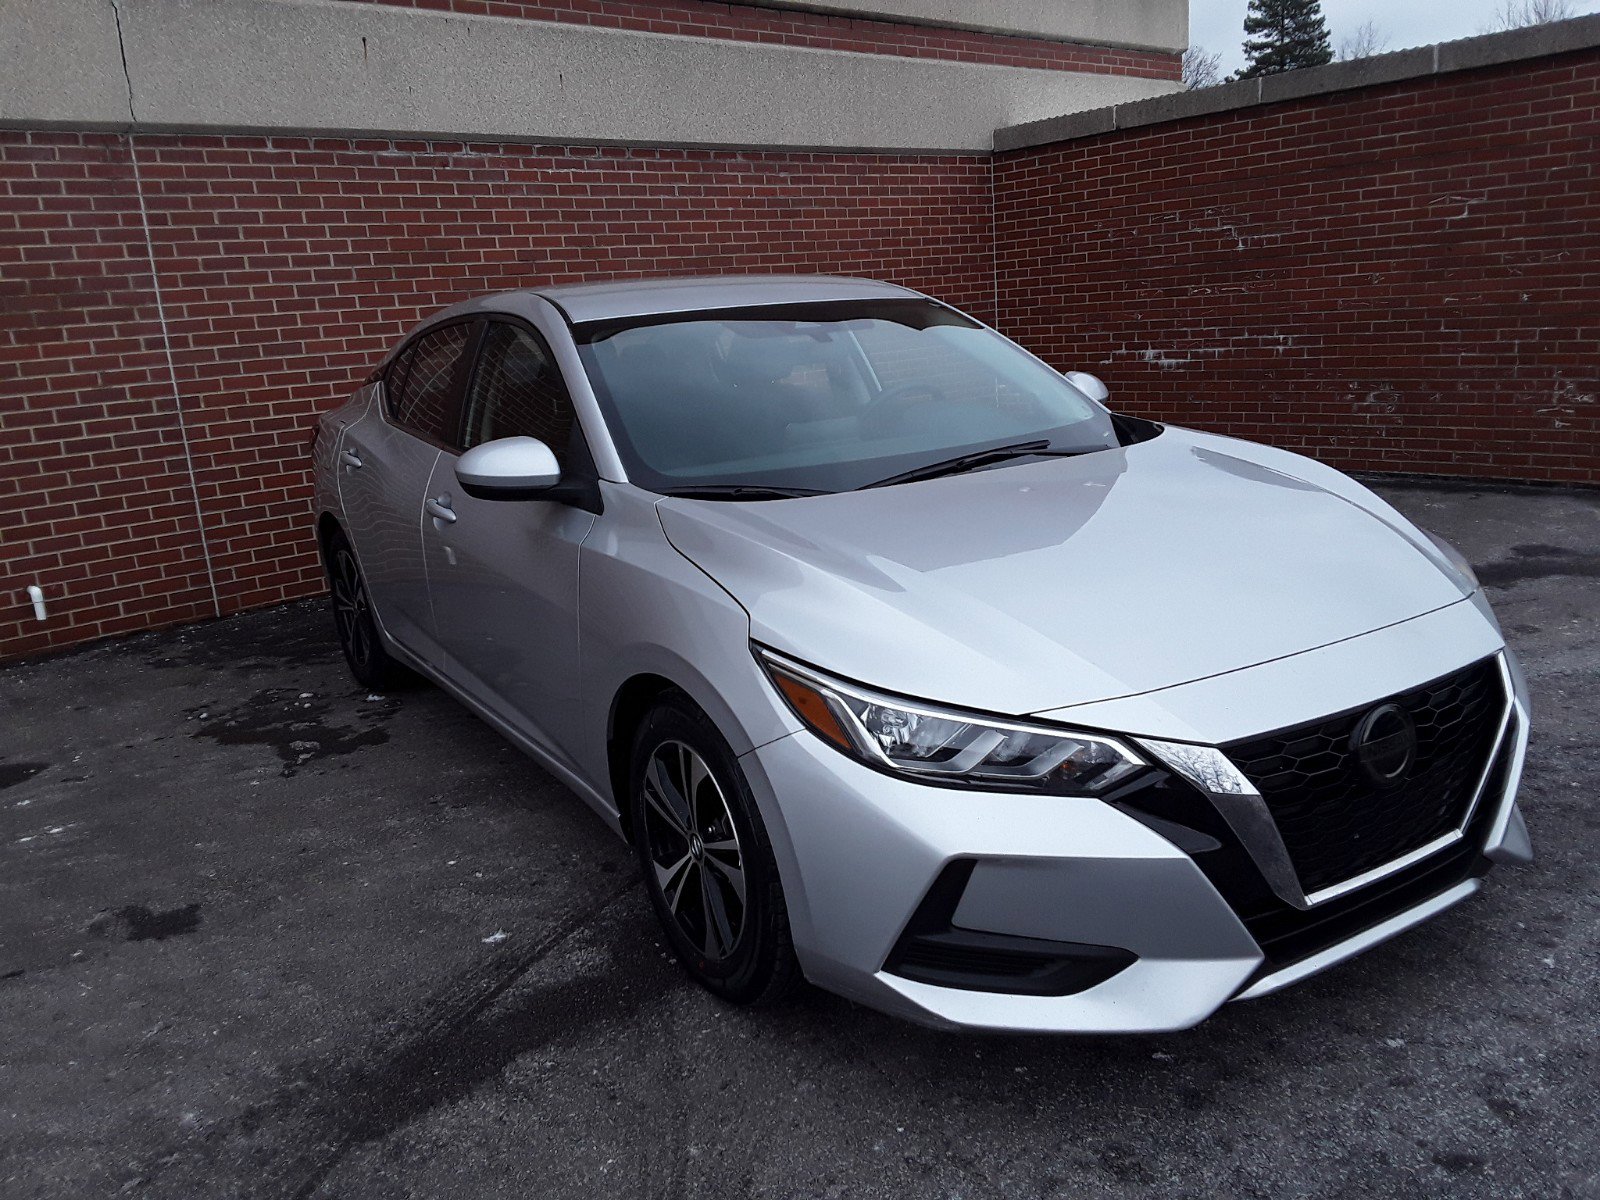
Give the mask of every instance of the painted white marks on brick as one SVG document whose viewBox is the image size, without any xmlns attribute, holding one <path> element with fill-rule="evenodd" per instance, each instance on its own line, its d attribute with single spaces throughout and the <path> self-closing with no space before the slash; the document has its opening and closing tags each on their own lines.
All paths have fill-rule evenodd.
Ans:
<svg viewBox="0 0 1600 1200">
<path fill-rule="evenodd" d="M 1373 414 L 1391 414 L 1397 412 L 1401 396 L 1400 391 L 1391 383 L 1382 381 L 1357 402 L 1359 407 Z M 1352 383 L 1352 388 L 1359 388 L 1362 384 Z"/>
<path fill-rule="evenodd" d="M 1206 358 L 1216 358 L 1248 351 L 1265 350 L 1275 354 L 1282 354 L 1297 347 L 1299 340 L 1296 335 L 1263 333 L 1232 337 L 1220 343 L 1199 345 L 1180 349 L 1159 347 L 1119 348 L 1108 355 L 1107 364 L 1119 358 L 1130 358 L 1156 367 L 1164 371 L 1197 366 Z"/>
<path fill-rule="evenodd" d="M 1280 244 L 1295 233 L 1293 226 L 1288 223 L 1275 225 L 1255 224 L 1224 209 L 1203 209 L 1189 229 L 1196 235 L 1216 235 L 1232 244 L 1232 249 L 1239 252 L 1262 249 Z"/>
<path fill-rule="evenodd" d="M 1151 348 L 1147 348 L 1137 352 L 1137 356 L 1143 361 L 1156 366 L 1163 370 L 1170 370 L 1188 365 L 1195 360 L 1191 358 L 1179 357 L 1173 352 Z"/>
<path fill-rule="evenodd" d="M 1535 410 L 1537 416 L 1550 416 L 1552 429 L 1570 428 L 1571 422 L 1564 419 L 1578 416 L 1579 407 L 1594 405 L 1597 401 L 1596 395 L 1581 391 L 1576 384 L 1558 376 L 1548 405 Z"/>
<path fill-rule="evenodd" d="M 1487 197 L 1481 193 L 1476 195 L 1453 195 L 1445 196 L 1431 202 L 1429 207 L 1452 206 L 1460 206 L 1460 212 L 1446 214 L 1446 221 L 1454 221 L 1469 218 L 1473 206 L 1484 201 Z"/>
</svg>

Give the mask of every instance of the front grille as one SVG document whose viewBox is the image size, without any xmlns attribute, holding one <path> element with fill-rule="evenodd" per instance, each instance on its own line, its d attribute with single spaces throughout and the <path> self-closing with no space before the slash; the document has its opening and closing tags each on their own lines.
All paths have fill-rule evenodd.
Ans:
<svg viewBox="0 0 1600 1200">
<path fill-rule="evenodd" d="M 1491 658 L 1412 690 L 1348 712 L 1223 748 L 1225 752 L 1258 790 L 1274 818 L 1305 892 L 1313 893 L 1379 867 L 1459 827 L 1465 819 L 1494 742 L 1507 701 L 1497 660 Z M 1394 703 L 1411 715 L 1417 731 L 1417 754 L 1402 784 L 1388 788 L 1375 787 L 1358 765 L 1350 742 L 1364 715 L 1381 703 Z"/>
<path fill-rule="evenodd" d="M 1505 794 L 1514 753 L 1514 730 L 1507 730 L 1484 788 L 1484 799 L 1462 841 L 1380 881 L 1306 910 L 1297 910 L 1272 898 L 1239 915 L 1266 955 L 1263 973 L 1278 969 L 1316 953 L 1439 894 L 1488 868 L 1481 851 Z"/>
</svg>

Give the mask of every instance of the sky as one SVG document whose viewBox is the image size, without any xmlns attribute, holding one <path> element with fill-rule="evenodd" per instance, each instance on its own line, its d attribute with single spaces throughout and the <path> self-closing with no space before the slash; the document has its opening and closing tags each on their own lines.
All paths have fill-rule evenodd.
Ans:
<svg viewBox="0 0 1600 1200">
<path fill-rule="evenodd" d="M 1388 40 L 1387 50 L 1397 50 L 1476 35 L 1486 29 L 1503 0 L 1372 0 L 1321 0 L 1335 50 L 1341 38 L 1370 20 Z M 1225 74 L 1242 66 L 1243 22 L 1248 0 L 1190 0 L 1190 42 L 1222 54 L 1222 68 Z M 1600 0 L 1571 0 L 1575 16 L 1600 12 Z"/>
</svg>

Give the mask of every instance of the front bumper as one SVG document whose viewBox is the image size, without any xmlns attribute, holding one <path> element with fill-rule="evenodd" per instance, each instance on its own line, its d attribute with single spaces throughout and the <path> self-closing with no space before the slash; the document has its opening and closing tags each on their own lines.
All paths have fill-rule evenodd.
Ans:
<svg viewBox="0 0 1600 1200">
<path fill-rule="evenodd" d="M 1265 996 L 1407 930 L 1472 894 L 1493 861 L 1527 861 L 1530 847 L 1514 799 L 1527 744 L 1527 707 L 1521 676 L 1513 669 L 1515 722 L 1505 746 L 1507 762 L 1480 802 L 1467 845 L 1324 913 L 1313 949 L 1288 956 L 1261 932 L 1272 924 L 1241 915 L 1192 856 L 1145 823 L 1099 800 L 954 790 L 913 783 L 863 767 L 807 733 L 792 734 L 750 751 L 741 761 L 774 836 L 798 957 L 810 981 L 880 1010 L 928 1025 L 990 1031 L 1109 1033 L 1172 1031 L 1195 1025 L 1231 999 Z M 1029 995 L 922 983 L 887 967 L 903 934 L 947 866 L 969 860 L 973 865 L 949 920 L 959 930 L 1126 950 L 1135 960 L 1108 979 L 1070 995 Z"/>
<path fill-rule="evenodd" d="M 775 837 L 796 951 L 810 981 L 873 1007 L 926 1024 L 989 1030 L 1111 1032 L 1186 1028 L 1206 1017 L 1242 987 L 1262 963 L 1263 953 L 1191 858 L 1143 825 L 1096 800 L 965 791 L 924 786 L 887 776 L 855 763 L 806 732 L 760 746 L 740 760 L 763 812 L 781 812 L 785 836 Z M 978 860 L 955 915 L 957 924 L 1002 934 L 1117 946 L 1139 956 L 1126 970 L 1081 994 L 1061 997 L 1007 995 L 932 986 L 889 974 L 882 968 L 906 924 L 946 864 L 961 857 Z"/>
</svg>

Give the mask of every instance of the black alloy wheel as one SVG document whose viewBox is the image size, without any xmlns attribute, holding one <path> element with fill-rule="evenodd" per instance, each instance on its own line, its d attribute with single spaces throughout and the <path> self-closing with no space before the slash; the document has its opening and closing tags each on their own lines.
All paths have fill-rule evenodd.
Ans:
<svg viewBox="0 0 1600 1200">
<path fill-rule="evenodd" d="M 328 539 L 325 562 L 330 586 L 330 599 L 338 640 L 352 674 L 364 686 L 374 690 L 382 690 L 403 682 L 408 672 L 387 653 L 374 619 L 368 591 L 350 543 L 342 532 L 335 531 Z"/>
<path fill-rule="evenodd" d="M 693 748 L 678 740 L 660 742 L 651 753 L 642 784 L 646 844 L 656 884 L 682 935 L 710 962 L 724 962 L 737 944 L 746 917 L 746 880 L 739 840 L 726 799 L 705 761 Z"/>
<path fill-rule="evenodd" d="M 785 994 L 799 978 L 778 871 L 764 823 L 735 756 L 712 722 L 681 693 L 668 693 L 644 721 L 635 737 L 631 777 L 630 830 L 652 905 L 676 957 L 699 983 L 728 1001 L 743 1004 L 771 1003 Z"/>
</svg>

